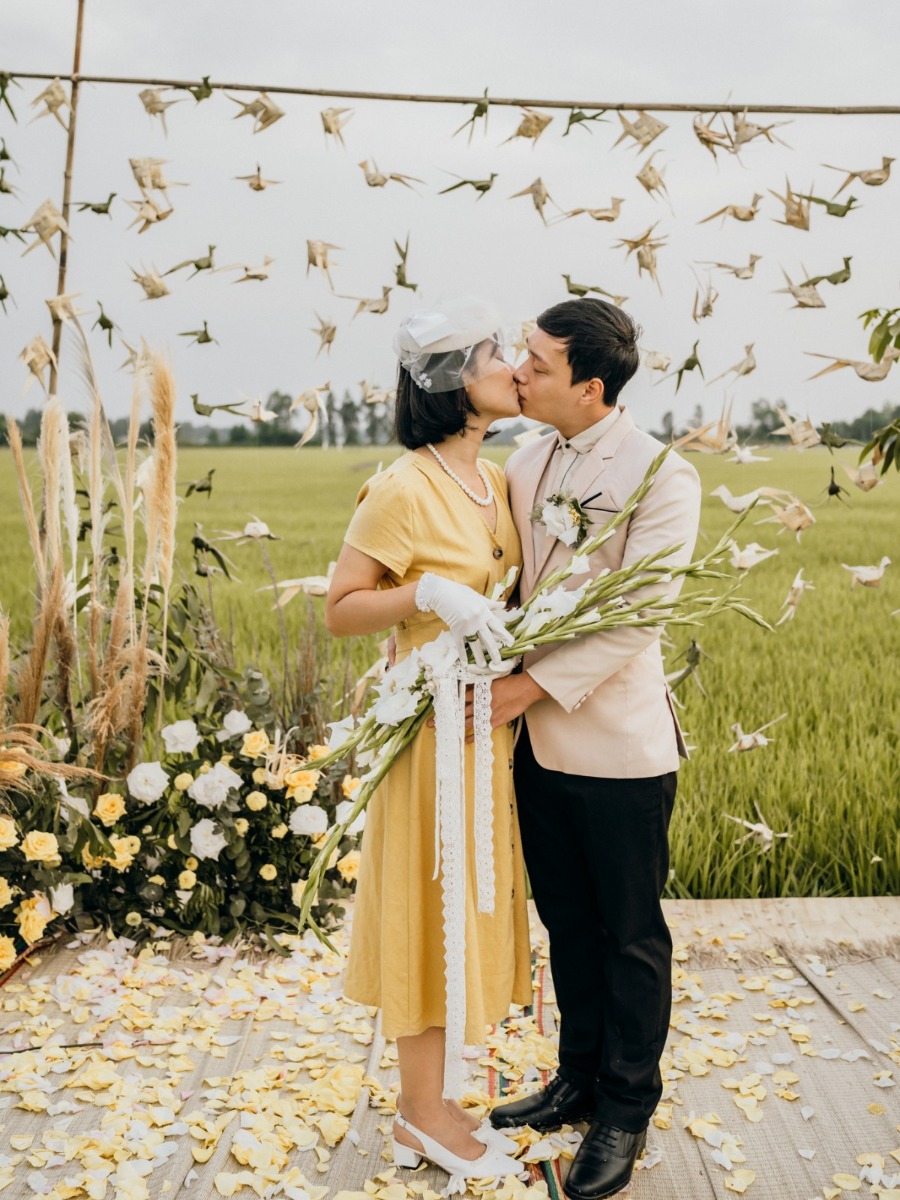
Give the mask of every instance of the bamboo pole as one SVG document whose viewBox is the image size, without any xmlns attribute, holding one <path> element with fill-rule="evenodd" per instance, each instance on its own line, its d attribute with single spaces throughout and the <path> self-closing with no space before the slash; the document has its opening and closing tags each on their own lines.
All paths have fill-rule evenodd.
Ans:
<svg viewBox="0 0 900 1200">
<path fill-rule="evenodd" d="M 900 105 L 800 105 L 733 103 L 636 101 L 635 102 L 488 96 L 490 106 L 499 106 L 618 111 L 713 113 L 739 114 L 746 111 L 754 113 L 833 115 L 900 115 Z M 220 81 L 209 85 L 216 90 L 267 92 L 277 94 L 349 99 L 458 105 L 472 105 L 484 102 L 484 95 L 427 94 L 324 88 L 315 88 Z M 57 76 L 43 72 L 10 72 L 15 78 L 49 80 L 56 77 L 84 82 L 162 87 L 182 89 L 199 86 L 202 80 L 102 75 L 77 75 L 77 66 L 74 74 Z"/>
<path fill-rule="evenodd" d="M 68 226 L 75 139 L 84 7 L 85 0 L 78 0 L 75 46 L 72 75 L 67 76 L 71 81 L 70 109 L 62 207 L 62 216 L 65 226 L 60 233 L 60 245 L 57 290 L 57 296 L 65 294 L 68 251 Z M 53 357 L 50 367 L 49 394 L 54 395 L 57 389 L 58 365 L 61 346 L 62 321 L 58 314 L 54 314 L 52 343 Z"/>
</svg>

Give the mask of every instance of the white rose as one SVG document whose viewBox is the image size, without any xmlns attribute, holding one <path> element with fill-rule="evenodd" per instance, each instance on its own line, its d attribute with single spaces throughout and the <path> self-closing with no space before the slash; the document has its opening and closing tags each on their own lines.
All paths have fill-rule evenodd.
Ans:
<svg viewBox="0 0 900 1200">
<path fill-rule="evenodd" d="M 373 710 L 376 721 L 381 724 L 396 725 L 407 718 L 413 715 L 416 710 L 419 698 L 418 694 L 405 690 L 399 690 L 378 699 L 373 706 Z"/>
<path fill-rule="evenodd" d="M 340 823 L 347 819 L 354 805 L 354 801 L 348 799 L 339 803 L 336 807 L 336 820 Z M 366 810 L 363 808 L 348 828 L 347 832 L 352 835 L 362 832 L 365 826 L 366 814 Z"/>
<path fill-rule="evenodd" d="M 198 804 L 212 809 L 220 807 L 226 799 L 229 790 L 241 787 L 243 781 L 241 776 L 219 761 L 211 770 L 198 776 L 188 788 L 188 793 Z"/>
<path fill-rule="evenodd" d="M 290 816 L 288 824 L 292 832 L 297 835 L 318 835 L 327 831 L 328 827 L 328 819 L 326 811 L 319 806 L 309 805 L 303 805 L 295 809 Z"/>
<path fill-rule="evenodd" d="M 138 764 L 129 774 L 126 781 L 130 794 L 136 799 L 149 803 L 157 801 L 163 794 L 169 784 L 169 777 L 158 762 Z"/>
<path fill-rule="evenodd" d="M 222 832 L 221 827 L 210 818 L 203 818 L 190 830 L 190 841 L 192 853 L 198 858 L 203 859 L 212 858 L 217 860 L 221 851 L 227 843 L 227 839 Z"/>
<path fill-rule="evenodd" d="M 246 713 L 238 709 L 232 709 L 225 716 L 223 720 L 223 728 L 216 733 L 216 738 L 220 742 L 232 737 L 239 736 L 248 731 L 252 728 L 252 723 Z"/>
<path fill-rule="evenodd" d="M 63 883 L 50 888 L 50 902 L 53 909 L 60 915 L 67 913 L 73 906 L 74 900 L 74 889 L 72 883 Z"/>
<path fill-rule="evenodd" d="M 184 719 L 162 728 L 161 733 L 168 753 L 190 753 L 195 750 L 200 740 L 200 735 L 195 723 L 192 719 Z"/>
</svg>

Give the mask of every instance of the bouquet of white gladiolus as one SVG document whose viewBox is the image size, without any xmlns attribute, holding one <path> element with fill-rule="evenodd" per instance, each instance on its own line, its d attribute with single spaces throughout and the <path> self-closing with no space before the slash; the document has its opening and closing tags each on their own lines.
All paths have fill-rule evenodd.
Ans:
<svg viewBox="0 0 900 1200">
<path fill-rule="evenodd" d="M 701 624 L 706 618 L 725 611 L 736 612 L 769 630 L 769 623 L 733 595 L 739 585 L 731 573 L 720 568 L 728 557 L 733 532 L 751 509 L 745 510 L 709 552 L 682 567 L 664 563 L 681 546 L 672 545 L 617 570 L 605 569 L 575 589 L 562 586 L 573 576 L 590 573 L 589 558 L 632 516 L 670 450 L 669 446 L 653 460 L 644 479 L 620 512 L 616 513 L 596 535 L 583 541 L 569 562 L 549 575 L 521 606 L 504 614 L 514 644 L 500 649 L 506 673 L 521 655 L 538 647 L 622 627 L 661 627 Z M 300 902 L 299 926 L 309 925 L 324 942 L 331 945 L 310 914 L 334 850 L 363 809 L 399 754 L 412 741 L 432 710 L 438 681 L 460 666 L 455 641 L 448 631 L 411 653 L 386 673 L 382 683 L 376 687 L 377 697 L 360 720 L 349 717 L 330 726 L 329 754 L 315 763 L 321 768 L 354 754 L 362 773 L 344 820 L 334 825 L 310 868 Z M 733 580 L 732 586 L 716 594 L 696 592 L 674 597 L 662 593 L 645 600 L 631 594 L 670 582 L 678 576 L 708 580 Z M 517 568 L 495 587 L 492 598 L 500 598 L 513 583 Z"/>
</svg>

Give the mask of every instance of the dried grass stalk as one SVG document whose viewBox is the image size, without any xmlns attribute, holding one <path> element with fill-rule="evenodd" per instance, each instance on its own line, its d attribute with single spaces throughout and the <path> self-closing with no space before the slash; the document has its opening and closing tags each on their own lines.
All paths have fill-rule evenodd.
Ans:
<svg viewBox="0 0 900 1200">
<path fill-rule="evenodd" d="M 30 486 L 24 461 L 23 448 L 19 427 L 12 417 L 7 417 L 8 439 L 14 462 L 18 486 L 29 539 L 31 543 L 40 590 L 44 590 L 46 574 L 39 531 Z"/>
</svg>

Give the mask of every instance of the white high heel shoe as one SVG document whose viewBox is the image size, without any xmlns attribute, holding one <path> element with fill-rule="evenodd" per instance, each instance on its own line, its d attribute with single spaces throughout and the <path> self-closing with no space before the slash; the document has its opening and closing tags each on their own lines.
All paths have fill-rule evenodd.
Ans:
<svg viewBox="0 0 900 1200">
<path fill-rule="evenodd" d="M 397 1141 L 396 1136 L 392 1138 L 393 1161 L 399 1167 L 416 1168 L 424 1157 L 453 1176 L 477 1179 L 493 1177 L 504 1177 L 509 1174 L 518 1175 L 523 1171 L 522 1164 L 486 1145 L 483 1154 L 474 1160 L 465 1159 L 454 1154 L 441 1144 L 406 1121 L 398 1112 L 395 1117 L 397 1124 L 418 1139 L 424 1148 L 421 1152 Z"/>
</svg>

